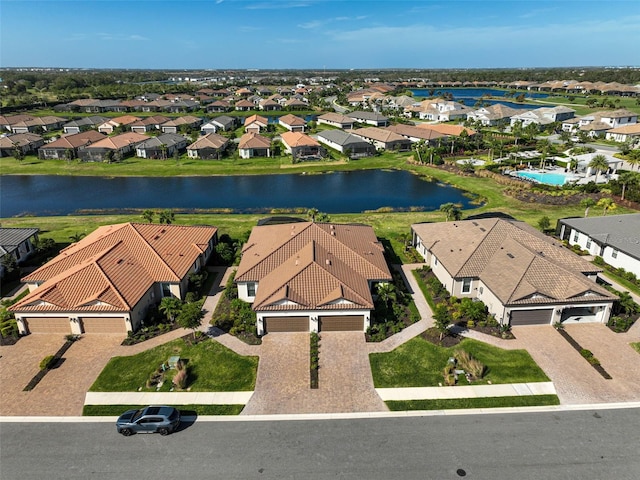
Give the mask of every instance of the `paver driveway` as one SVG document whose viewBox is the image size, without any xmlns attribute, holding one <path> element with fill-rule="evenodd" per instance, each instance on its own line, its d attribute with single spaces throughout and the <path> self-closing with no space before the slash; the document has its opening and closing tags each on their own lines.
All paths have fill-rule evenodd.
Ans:
<svg viewBox="0 0 640 480">
<path fill-rule="evenodd" d="M 321 334 L 320 353 L 319 388 L 311 390 L 310 385 L 309 362 L 309 345 L 310 339 L 308 333 L 274 333 L 264 336 L 260 351 L 260 359 L 255 392 L 243 411 L 242 415 L 271 414 L 328 413 L 367 411 L 386 411 L 386 407 L 374 390 L 369 364 L 367 350 L 362 332 L 329 332 Z"/>
<path fill-rule="evenodd" d="M 24 392 L 23 389 L 39 369 L 39 363 L 45 356 L 54 354 L 64 343 L 62 336 L 39 334 L 33 334 L 19 340 L 14 346 L 1 346 L 0 371 L 0 415 L 62 416 L 69 415 L 81 415 L 86 392 L 120 344 L 124 337 L 120 335 L 86 335 L 72 345 L 63 355 L 64 361 L 59 367 L 48 372 L 40 382 L 32 391 Z"/>
</svg>

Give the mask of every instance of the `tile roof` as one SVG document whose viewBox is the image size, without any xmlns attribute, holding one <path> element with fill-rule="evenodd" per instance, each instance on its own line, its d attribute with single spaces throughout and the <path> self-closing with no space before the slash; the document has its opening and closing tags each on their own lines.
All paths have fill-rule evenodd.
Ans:
<svg viewBox="0 0 640 480">
<path fill-rule="evenodd" d="M 20 146 L 24 146 L 29 145 L 32 143 L 43 141 L 43 137 L 37 134 L 31 133 L 22 133 L 18 134 L 0 136 L 0 147 L 5 149 L 10 148 L 14 148 Z"/>
<path fill-rule="evenodd" d="M 382 142 L 386 143 L 395 142 L 406 142 L 407 138 L 404 137 L 393 131 L 382 128 L 376 127 L 366 127 L 353 130 L 353 134 L 361 137 L 367 139 L 371 139 Z"/>
<path fill-rule="evenodd" d="M 352 118 L 338 113 L 329 112 L 318 117 L 318 120 L 324 120 L 329 122 L 345 124 L 349 124 L 354 125 L 352 124 L 356 121 Z"/>
<path fill-rule="evenodd" d="M 303 119 L 297 116 L 290 114 L 288 114 L 283 116 L 278 119 L 279 123 L 282 124 L 293 126 L 305 126 L 307 122 Z"/>
<path fill-rule="evenodd" d="M 477 132 L 469 128 L 460 125 L 442 124 L 419 124 L 418 127 L 426 129 L 433 130 L 444 135 L 455 136 L 459 136 L 465 130 L 469 136 L 475 135 Z"/>
<path fill-rule="evenodd" d="M 319 146 L 319 142 L 313 138 L 306 134 L 299 132 L 285 132 L 280 135 L 282 142 L 291 147 L 312 146 Z"/>
<path fill-rule="evenodd" d="M 411 227 L 418 235 L 427 249 L 433 253 L 453 278 L 480 278 L 504 305 L 550 303 L 566 301 L 577 302 L 598 299 L 610 300 L 615 297 L 585 276 L 601 270 L 565 248 L 558 242 L 544 235 L 522 222 L 492 218 L 429 224 L 415 224 Z M 589 299 L 582 296 L 590 292 Z"/>
<path fill-rule="evenodd" d="M 61 251 L 59 255 L 40 268 L 22 279 L 29 283 L 43 283 L 39 287 L 13 306 L 11 311 L 124 311 L 131 310 L 154 282 L 178 282 L 186 275 L 195 261 L 208 247 L 217 230 L 216 227 L 125 223 L 100 227 L 78 242 Z"/>
<path fill-rule="evenodd" d="M 253 123 L 257 123 L 261 125 L 266 127 L 268 124 L 268 119 L 265 117 L 255 114 L 254 114 L 245 118 L 244 125 L 245 127 Z"/>
<path fill-rule="evenodd" d="M 400 124 L 397 124 L 384 129 L 405 137 L 419 138 L 425 140 L 430 140 L 444 137 L 447 136 L 432 129 L 419 128 L 416 126 Z"/>
<path fill-rule="evenodd" d="M 146 135 L 134 132 L 126 132 L 119 135 L 105 138 L 90 145 L 86 148 L 109 149 L 117 150 L 126 146 L 139 143 L 151 138 Z"/>
<path fill-rule="evenodd" d="M 40 148 L 51 149 L 71 149 L 97 142 L 106 138 L 105 135 L 94 130 L 88 130 L 88 131 L 64 136 L 52 142 L 46 144 Z"/>
<path fill-rule="evenodd" d="M 306 222 L 255 227 L 243 249 L 243 255 L 235 278 L 237 282 L 258 281 L 259 286 L 253 307 L 256 311 L 275 310 L 373 308 L 373 302 L 369 288 L 369 281 L 389 281 L 391 276 L 384 257 L 384 249 L 370 226 L 351 224 L 328 224 Z M 343 298 L 351 303 L 342 303 Z"/>
<path fill-rule="evenodd" d="M 246 133 L 240 138 L 238 146 L 239 149 L 256 148 L 270 148 L 271 144 L 271 140 L 270 139 L 255 133 Z"/>
<path fill-rule="evenodd" d="M 214 133 L 210 133 L 201 137 L 193 143 L 186 148 L 189 150 L 196 150 L 208 148 L 219 149 L 226 145 L 229 141 L 229 139 L 221 135 Z"/>
</svg>

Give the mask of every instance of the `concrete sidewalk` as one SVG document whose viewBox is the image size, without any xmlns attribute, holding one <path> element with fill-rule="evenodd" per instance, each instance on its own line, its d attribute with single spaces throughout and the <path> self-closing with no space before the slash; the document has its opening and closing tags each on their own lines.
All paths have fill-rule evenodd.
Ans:
<svg viewBox="0 0 640 480">
<path fill-rule="evenodd" d="M 211 404 L 226 405 L 245 405 L 253 395 L 253 391 L 248 391 L 244 392 L 87 392 L 85 398 L 84 405 L 159 405 L 163 404 L 174 405 L 207 405 Z"/>
<path fill-rule="evenodd" d="M 555 395 L 556 391 L 553 382 L 537 382 L 535 383 L 526 383 L 491 385 L 451 386 L 453 387 L 425 387 L 403 388 L 378 388 L 376 391 L 383 401 L 414 400 L 437 399 L 450 399 L 492 397 L 522 396 L 537 395 Z"/>
</svg>

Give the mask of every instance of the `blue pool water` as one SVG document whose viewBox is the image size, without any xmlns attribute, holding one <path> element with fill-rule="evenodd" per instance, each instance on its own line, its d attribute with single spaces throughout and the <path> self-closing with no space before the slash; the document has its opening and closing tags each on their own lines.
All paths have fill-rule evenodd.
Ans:
<svg viewBox="0 0 640 480">
<path fill-rule="evenodd" d="M 556 173 L 538 172 L 517 172 L 516 175 L 524 178 L 531 179 L 544 184 L 558 186 L 562 186 L 567 181 L 568 177 L 565 175 Z"/>
</svg>

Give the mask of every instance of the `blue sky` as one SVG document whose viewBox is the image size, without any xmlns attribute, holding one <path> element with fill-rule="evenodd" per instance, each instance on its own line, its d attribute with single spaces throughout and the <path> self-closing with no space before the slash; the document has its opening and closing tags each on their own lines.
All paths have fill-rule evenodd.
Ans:
<svg viewBox="0 0 640 480">
<path fill-rule="evenodd" d="M 183 1 L 87 0 L 48 1 L 0 0 L 0 67 L 148 68 L 194 69 L 249 68 L 472 68 L 640 65 L 640 0 L 566 0 L 544 1 L 507 0 L 424 0 L 420 1 L 368 0 L 187 0 Z"/>
</svg>

